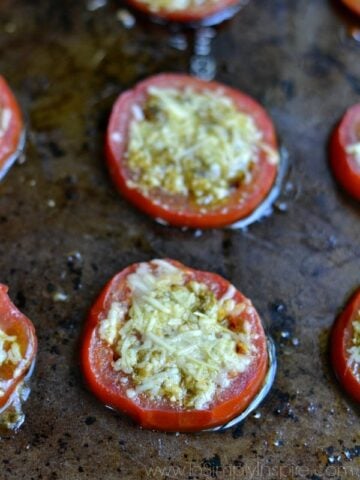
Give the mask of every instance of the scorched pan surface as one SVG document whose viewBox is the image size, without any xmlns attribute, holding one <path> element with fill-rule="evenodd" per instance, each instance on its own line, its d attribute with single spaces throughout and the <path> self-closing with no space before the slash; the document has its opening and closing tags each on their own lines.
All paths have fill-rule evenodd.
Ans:
<svg viewBox="0 0 360 480">
<path fill-rule="evenodd" d="M 360 282 L 360 207 L 337 188 L 327 165 L 327 143 L 331 129 L 347 107 L 360 99 L 360 45 L 347 32 L 349 25 L 343 11 L 327 0 L 252 0 L 233 20 L 219 28 L 211 50 L 217 64 L 217 80 L 243 90 L 264 104 L 274 121 L 290 159 L 290 168 L 283 192 L 271 216 L 243 230 L 183 231 L 158 225 L 120 198 L 109 178 L 104 162 L 103 140 L 110 107 L 119 93 L 145 77 L 163 71 L 188 72 L 192 48 L 183 49 L 185 40 L 191 43 L 191 33 L 183 38 L 140 20 L 131 28 L 125 28 L 121 2 L 20 0 L 2 0 L 0 7 L 0 72 L 6 77 L 20 101 L 28 125 L 25 163 L 13 167 L 0 185 L 0 281 L 9 285 L 12 299 L 37 327 L 39 350 L 30 399 L 25 406 L 27 418 L 20 432 L 0 439 L 0 479 L 38 479 L 241 478 L 265 479 L 296 478 L 359 478 L 359 408 L 340 390 L 328 365 L 327 348 L 329 329 L 339 308 Z M 171 257 L 197 269 L 218 271 L 251 298 L 277 343 L 279 368 L 275 385 L 265 403 L 242 426 L 221 434 L 174 435 L 141 430 L 126 418 L 104 408 L 83 385 L 77 358 L 79 337 L 87 311 L 106 280 L 129 264 L 157 257 Z"/>
</svg>

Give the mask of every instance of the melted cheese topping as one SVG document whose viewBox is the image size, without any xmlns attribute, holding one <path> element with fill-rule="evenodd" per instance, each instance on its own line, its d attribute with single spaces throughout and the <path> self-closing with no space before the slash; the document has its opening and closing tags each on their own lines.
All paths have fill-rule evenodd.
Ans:
<svg viewBox="0 0 360 480">
<path fill-rule="evenodd" d="M 353 327 L 353 332 L 352 345 L 348 350 L 350 362 L 352 364 L 356 364 L 354 365 L 358 371 L 360 363 L 360 309 L 357 314 L 356 318 L 352 325 Z"/>
<path fill-rule="evenodd" d="M 22 357 L 19 344 L 16 336 L 10 336 L 0 329 L 0 367 L 6 364 L 12 364 L 15 366 L 19 364 L 22 359 Z M 0 397 L 3 392 L 0 389 Z"/>
<path fill-rule="evenodd" d="M 250 182 L 252 175 L 251 171 L 254 164 L 258 162 L 261 149 L 265 152 L 270 163 L 277 163 L 279 159 L 276 151 L 263 142 L 262 135 L 251 116 L 239 111 L 230 98 L 223 96 L 221 92 L 207 91 L 200 93 L 189 88 L 183 89 L 162 89 L 150 86 L 143 110 L 137 105 L 132 108 L 133 119 L 130 125 L 127 162 L 133 174 L 133 179 L 128 181 L 128 186 L 140 188 L 145 193 L 159 190 L 171 195 L 186 196 L 199 205 L 204 206 L 226 200 L 230 194 L 234 192 L 242 182 Z"/>
<path fill-rule="evenodd" d="M 219 0 L 141 0 L 141 2 L 148 6 L 151 11 L 156 12 L 161 11 L 159 10 L 175 11 L 187 9 L 189 8 L 200 7 L 204 5 L 210 5 L 215 3 Z"/>
<path fill-rule="evenodd" d="M 150 264 L 141 263 L 136 272 L 128 276 L 127 281 L 132 293 L 130 305 L 114 302 L 109 309 L 106 319 L 102 320 L 99 327 L 99 336 L 111 346 L 114 352 L 113 369 L 123 373 L 121 381 L 129 386 L 126 393 L 131 399 L 141 394 L 156 400 L 166 399 L 178 405 L 198 409 L 205 408 L 213 399 L 218 390 L 229 386 L 234 376 L 248 368 L 256 349 L 252 342 L 251 327 L 247 321 L 234 332 L 228 328 L 229 315 L 239 315 L 245 309 L 252 309 L 250 302 L 237 304 L 233 298 L 235 290 L 232 286 L 222 300 L 217 300 L 213 292 L 204 284 L 194 281 L 186 281 L 184 272 L 164 260 L 155 260 Z"/>
<path fill-rule="evenodd" d="M 357 143 L 353 144 L 346 147 L 346 153 L 354 156 L 356 162 L 360 169 L 360 142 Z"/>
</svg>

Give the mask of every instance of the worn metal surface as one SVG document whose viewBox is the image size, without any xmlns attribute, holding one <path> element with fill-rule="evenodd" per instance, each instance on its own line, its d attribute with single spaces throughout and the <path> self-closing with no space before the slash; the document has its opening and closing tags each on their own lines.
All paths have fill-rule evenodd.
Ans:
<svg viewBox="0 0 360 480">
<path fill-rule="evenodd" d="M 88 11 L 85 1 L 55 0 L 2 0 L 0 7 L 0 69 L 14 88 L 27 118 L 28 131 L 25 164 L 15 165 L 0 185 L 0 280 L 10 286 L 10 295 L 36 325 L 39 338 L 38 362 L 32 381 L 32 394 L 26 405 L 27 420 L 19 433 L 0 440 L 0 479 L 50 479 L 227 478 L 286 479 L 299 478 L 359 478 L 359 409 L 339 389 L 329 368 L 326 350 L 329 328 L 339 307 L 360 281 L 360 206 L 337 189 L 327 167 L 326 147 L 329 133 L 346 106 L 360 100 L 360 44 L 347 35 L 347 25 L 332 4 L 324 0 L 253 0 L 233 20 L 220 28 L 213 44 L 213 54 L 217 62 L 217 79 L 250 93 L 267 107 L 290 154 L 291 170 L 280 203 L 271 216 L 243 231 L 215 230 L 200 234 L 162 227 L 135 210 L 118 195 L 109 179 L 103 160 L 103 136 L 110 108 L 118 93 L 148 75 L 166 70 L 187 71 L 192 48 L 181 51 L 171 46 L 167 30 L 140 22 L 127 30 L 115 15 L 121 4 L 113 0 L 95 11 Z M 258 412 L 237 429 L 221 434 L 175 435 L 140 430 L 127 419 L 104 408 L 83 386 L 77 360 L 78 343 L 83 321 L 90 304 L 107 279 L 131 262 L 165 256 L 173 257 L 193 267 L 218 271 L 251 297 L 278 344 L 279 372 L 272 392 Z M 54 301 L 58 292 L 68 295 L 66 301 Z M 152 475 L 150 468 L 163 468 Z"/>
</svg>

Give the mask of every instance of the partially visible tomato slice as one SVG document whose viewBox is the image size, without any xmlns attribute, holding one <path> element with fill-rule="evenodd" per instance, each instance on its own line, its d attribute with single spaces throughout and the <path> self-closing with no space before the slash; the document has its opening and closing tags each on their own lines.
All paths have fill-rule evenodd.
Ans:
<svg viewBox="0 0 360 480">
<path fill-rule="evenodd" d="M 215 17 L 216 15 L 231 9 L 235 9 L 231 16 L 237 11 L 236 6 L 240 7 L 242 2 L 239 0 L 226 0 L 206 1 L 200 5 L 194 5 L 179 9 L 164 8 L 154 9 L 146 2 L 139 0 L 127 0 L 128 4 L 138 10 L 147 15 L 157 17 L 163 20 L 184 23 L 193 23 L 200 22 L 211 17 Z M 215 19 L 215 23 L 219 23 Z"/>
<path fill-rule="evenodd" d="M 333 133 L 330 146 L 330 161 L 333 172 L 340 185 L 352 196 L 356 199 L 360 201 L 360 103 L 353 106 L 348 109 Z M 359 151 L 358 155 L 350 149 L 358 145 Z"/>
<path fill-rule="evenodd" d="M 1 333 L 9 337 L 16 338 L 16 343 L 20 350 L 21 360 L 16 363 L 9 361 L 0 361 L 0 413 L 11 404 L 12 395 L 18 386 L 22 381 L 31 367 L 35 357 L 37 349 L 37 341 L 34 327 L 31 321 L 17 309 L 10 299 L 7 293 L 8 289 L 5 285 L 0 284 L 0 329 Z M 7 351 L 11 345 L 9 342 L 5 342 L 5 351 Z M 0 337 L 3 341 L 3 337 L 1 334 Z"/>
<path fill-rule="evenodd" d="M 21 112 L 17 101 L 6 82 L 4 78 L 0 75 L 0 179 L 4 176 L 19 154 L 19 149 L 21 145 L 23 134 L 23 121 Z"/>
<path fill-rule="evenodd" d="M 343 4 L 351 10 L 358 15 L 360 15 L 360 0 L 342 0 Z"/>
<path fill-rule="evenodd" d="M 349 349 L 351 348 L 354 335 L 353 321 L 360 318 L 359 314 L 360 310 L 360 289 L 355 293 L 351 298 L 343 311 L 338 317 L 333 327 L 331 337 L 331 356 L 333 368 L 338 379 L 345 391 L 358 402 L 360 402 L 360 364 L 356 363 L 350 361 L 350 356 Z"/>
<path fill-rule="evenodd" d="M 171 225 L 195 228 L 214 228 L 228 225 L 247 216 L 260 205 L 270 191 L 275 181 L 278 169 L 276 162 L 270 162 L 268 152 L 260 151 L 258 161 L 254 164 L 251 174 L 251 179 L 247 182 L 241 182 L 234 192 L 230 194 L 224 203 L 206 207 L 198 205 L 191 199 L 183 195 L 171 195 L 163 191 L 145 193 L 134 185 L 132 181 L 133 172 L 128 167 L 126 158 L 130 124 L 133 119 L 133 109 L 134 105 L 141 107 L 146 101 L 148 89 L 154 86 L 158 88 L 171 88 L 180 90 L 190 87 L 194 92 L 212 91 L 217 92 L 221 91 L 224 96 L 229 98 L 240 111 L 252 117 L 258 129 L 262 135 L 263 143 L 277 154 L 278 150 L 276 136 L 273 123 L 263 108 L 254 100 L 242 92 L 215 82 L 207 82 L 191 76 L 179 74 L 161 74 L 149 78 L 119 96 L 113 108 L 108 127 L 106 141 L 106 155 L 111 176 L 121 193 L 141 210 L 155 218 L 163 220 Z M 120 143 L 117 138 L 123 139 Z"/>
<path fill-rule="evenodd" d="M 196 431 L 222 425 L 244 411 L 263 385 L 268 368 L 268 358 L 266 338 L 259 316 L 248 300 L 225 279 L 215 274 L 191 269 L 173 260 L 165 260 L 186 274 L 187 281 L 195 280 L 208 286 L 218 299 L 231 289 L 234 301 L 238 303 L 246 302 L 249 308 L 231 319 L 231 329 L 245 321 L 250 324 L 253 337 L 254 351 L 251 362 L 243 373 L 238 373 L 229 385 L 215 395 L 209 406 L 199 409 L 182 407 L 167 400 L 152 399 L 146 396 L 140 396 L 134 399 L 128 397 L 126 392 L 132 381 L 123 371 L 117 371 L 113 368 L 114 352 L 110 346 L 100 338 L 99 329 L 100 322 L 105 319 L 113 302 L 125 302 L 130 306 L 132 301 L 130 288 L 127 282 L 128 276 L 137 270 L 141 264 L 133 264 L 114 276 L 105 287 L 91 309 L 86 323 L 82 341 L 81 356 L 82 370 L 88 386 L 103 403 L 128 415 L 145 428 L 169 431 Z M 153 263 L 149 262 L 150 267 L 154 268 Z"/>
</svg>

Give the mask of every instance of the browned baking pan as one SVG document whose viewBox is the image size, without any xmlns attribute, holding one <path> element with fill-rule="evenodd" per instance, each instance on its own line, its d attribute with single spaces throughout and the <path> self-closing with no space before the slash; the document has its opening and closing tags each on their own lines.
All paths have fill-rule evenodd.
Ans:
<svg viewBox="0 0 360 480">
<path fill-rule="evenodd" d="M 360 100 L 360 44 L 333 3 L 323 0 L 252 0 L 231 20 L 216 30 L 209 58 L 216 67 L 216 79 L 250 93 L 269 110 L 290 160 L 290 170 L 272 214 L 242 230 L 183 231 L 159 225 L 139 212 L 119 196 L 108 176 L 103 157 L 103 139 L 110 108 L 119 93 L 146 76 L 163 71 L 188 72 L 193 54 L 192 32 L 175 31 L 128 18 L 121 1 L 2 0 L 0 7 L 0 70 L 17 94 L 27 120 L 26 163 L 14 166 L 0 184 L 0 281 L 9 285 L 12 299 L 36 325 L 39 338 L 39 351 L 30 398 L 25 406 L 26 420 L 20 431 L 0 438 L 0 479 L 119 479 L 158 478 L 291 479 L 360 478 L 359 408 L 340 390 L 328 365 L 327 349 L 328 333 L 337 311 L 360 281 L 360 206 L 336 187 L 327 165 L 327 144 L 330 131 L 347 106 Z M 244 423 L 223 433 L 167 434 L 141 430 L 128 419 L 104 408 L 84 387 L 77 360 L 79 335 L 88 309 L 106 280 L 129 263 L 163 256 L 175 258 L 192 267 L 220 272 L 252 299 L 278 346 L 278 375 L 269 397 Z"/>
</svg>

